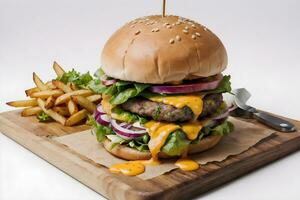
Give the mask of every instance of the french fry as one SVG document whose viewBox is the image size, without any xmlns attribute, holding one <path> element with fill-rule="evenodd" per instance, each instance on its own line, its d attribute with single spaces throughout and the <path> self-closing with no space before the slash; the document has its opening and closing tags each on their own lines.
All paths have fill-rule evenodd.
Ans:
<svg viewBox="0 0 300 200">
<path fill-rule="evenodd" d="M 8 102 L 6 104 L 13 107 L 29 107 L 36 106 L 38 105 L 36 99 L 30 99 L 28 100 L 23 100 Z"/>
<path fill-rule="evenodd" d="M 37 101 L 40 108 L 48 115 L 53 119 L 58 122 L 62 124 L 63 125 L 65 125 L 66 121 L 66 118 L 56 112 L 51 109 L 46 109 L 45 107 L 45 103 L 42 99 L 38 98 Z"/>
<path fill-rule="evenodd" d="M 67 119 L 65 124 L 66 126 L 70 126 L 74 125 L 78 123 L 84 119 L 88 116 L 88 111 L 84 109 L 82 109 L 82 110 L 76 113 Z"/>
<path fill-rule="evenodd" d="M 66 93 L 71 92 L 73 91 L 70 86 L 67 85 L 62 82 L 57 80 L 53 80 L 52 83 L 55 87 L 56 85 L 56 88 L 60 89 Z"/>
<path fill-rule="evenodd" d="M 40 98 L 45 99 L 51 96 L 55 97 L 55 98 L 60 96 L 64 94 L 62 90 L 56 89 L 54 90 L 47 90 L 38 92 L 31 94 L 31 96 L 29 97 L 36 98 Z"/>
<path fill-rule="evenodd" d="M 70 114 L 67 108 L 65 107 L 60 107 L 59 106 L 51 108 L 54 109 L 52 110 L 63 116 L 70 116 Z"/>
<path fill-rule="evenodd" d="M 72 90 L 78 90 L 78 88 L 74 83 L 70 82 L 69 84 Z"/>
<path fill-rule="evenodd" d="M 48 90 L 48 88 L 44 82 L 39 78 L 35 72 L 33 72 L 33 80 L 37 87 L 42 91 Z"/>
<path fill-rule="evenodd" d="M 25 90 L 26 96 L 29 96 L 36 92 L 39 92 L 41 90 L 39 88 L 35 87 L 36 88 L 32 88 Z"/>
<path fill-rule="evenodd" d="M 83 89 L 82 90 L 78 90 L 67 93 L 60 96 L 56 99 L 55 104 L 56 106 L 67 102 L 71 99 L 71 96 L 77 96 L 75 95 L 85 96 L 89 96 L 93 94 L 92 91 Z"/>
<path fill-rule="evenodd" d="M 46 83 L 46 86 L 50 89 L 56 89 L 56 86 L 52 84 L 52 81 L 50 81 Z"/>
<path fill-rule="evenodd" d="M 72 115 L 78 112 L 78 108 L 76 104 L 75 105 L 74 101 L 70 100 L 67 104 L 67 105 L 70 115 Z"/>
<path fill-rule="evenodd" d="M 37 114 L 43 110 L 39 107 L 37 105 L 36 107 L 32 107 L 26 108 L 21 112 L 21 116 L 25 117 L 28 116 L 32 116 Z"/>
<path fill-rule="evenodd" d="M 72 96 L 72 100 L 76 103 L 80 105 L 80 106 L 84 108 L 91 113 L 95 111 L 96 109 L 96 105 L 85 98 L 86 97 L 80 96 Z"/>
<path fill-rule="evenodd" d="M 26 96 L 31 96 L 32 93 L 33 95 L 33 93 L 41 91 L 38 87 L 33 87 L 35 88 L 32 88 L 25 90 Z M 51 80 L 50 82 L 47 82 L 46 85 L 49 89 L 56 89 L 56 87 L 52 84 Z"/>
<path fill-rule="evenodd" d="M 85 98 L 91 102 L 95 102 L 101 100 L 101 95 L 95 94 L 96 95 L 92 95 Z"/>
<path fill-rule="evenodd" d="M 45 108 L 48 109 L 49 109 L 54 106 L 55 100 L 53 96 L 49 96 L 46 101 L 45 104 Z"/>
<path fill-rule="evenodd" d="M 59 64 L 55 61 L 54 60 L 53 67 L 53 68 L 58 77 L 64 76 L 63 75 L 65 72 Z"/>
</svg>

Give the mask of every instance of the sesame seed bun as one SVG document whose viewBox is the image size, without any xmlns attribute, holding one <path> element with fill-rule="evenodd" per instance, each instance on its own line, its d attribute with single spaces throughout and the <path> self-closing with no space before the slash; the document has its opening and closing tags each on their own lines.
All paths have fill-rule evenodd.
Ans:
<svg viewBox="0 0 300 200">
<path fill-rule="evenodd" d="M 126 24 L 113 34 L 105 45 L 101 55 L 102 63 L 102 68 L 107 75 L 114 78 L 129 81 L 144 83 L 158 84 L 189 79 L 195 79 L 201 77 L 207 77 L 221 73 L 227 67 L 227 53 L 220 39 L 208 29 L 200 24 L 193 21 L 176 16 L 168 16 L 164 17 L 160 16 L 150 16 L 137 19 Z"/>
<path fill-rule="evenodd" d="M 141 152 L 132 148 L 128 147 L 124 145 L 117 145 L 113 148 L 111 148 L 111 142 L 108 138 L 103 141 L 103 144 L 106 150 L 115 156 L 126 160 L 147 160 L 151 158 L 152 157 L 150 152 Z M 218 144 L 222 137 L 223 136 L 215 136 L 211 135 L 202 139 L 198 144 L 191 144 L 189 145 L 188 154 L 193 154 L 202 152 L 212 148 L 216 145 Z M 169 158 L 171 157 L 164 154 L 165 153 L 160 152 L 159 154 L 159 158 Z"/>
</svg>

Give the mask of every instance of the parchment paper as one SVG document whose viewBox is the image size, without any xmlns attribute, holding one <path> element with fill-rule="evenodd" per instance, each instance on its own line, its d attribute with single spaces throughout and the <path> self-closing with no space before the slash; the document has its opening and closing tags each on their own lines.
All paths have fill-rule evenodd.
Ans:
<svg viewBox="0 0 300 200">
<path fill-rule="evenodd" d="M 235 118 L 228 119 L 236 126 L 234 132 L 222 138 L 221 142 L 217 146 L 212 149 L 202 153 L 191 156 L 190 157 L 195 160 L 200 164 L 203 165 L 210 162 L 217 161 L 221 161 L 225 160 L 228 156 L 235 155 L 239 154 L 247 150 L 253 146 L 261 140 L 269 136 L 275 132 L 275 131 L 261 127 L 252 123 L 243 121 Z M 54 140 L 67 146 L 74 151 L 106 167 L 109 167 L 114 164 L 118 163 L 125 162 L 125 160 L 120 159 L 114 156 L 107 152 L 101 144 L 97 142 L 95 136 L 93 136 L 89 130 L 87 131 L 80 132 L 65 136 L 55 138 Z M 157 166 L 146 166 L 145 172 L 137 177 L 146 180 L 160 175 L 170 171 L 173 169 L 177 168 L 174 164 L 174 160 L 170 160 L 161 164 Z"/>
</svg>

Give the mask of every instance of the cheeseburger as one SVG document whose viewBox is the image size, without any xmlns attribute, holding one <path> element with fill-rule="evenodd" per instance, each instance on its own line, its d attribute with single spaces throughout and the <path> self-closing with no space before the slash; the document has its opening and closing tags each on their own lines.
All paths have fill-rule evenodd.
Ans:
<svg viewBox="0 0 300 200">
<path fill-rule="evenodd" d="M 92 117 L 93 130 L 99 142 L 103 143 L 105 149 L 115 156 L 128 160 L 143 160 L 165 158 L 180 157 L 201 152 L 214 147 L 221 139 L 225 135 L 233 131 L 233 125 L 227 121 L 228 109 L 221 94 L 231 91 L 230 77 L 222 74 L 227 65 L 227 56 L 225 48 L 219 38 L 206 27 L 194 21 L 176 16 L 163 16 L 158 15 L 139 18 L 127 23 L 113 34 L 105 45 L 101 55 L 102 67 L 96 73 L 97 79 L 90 83 L 89 87 L 94 91 L 102 94 L 103 99 Z"/>
</svg>

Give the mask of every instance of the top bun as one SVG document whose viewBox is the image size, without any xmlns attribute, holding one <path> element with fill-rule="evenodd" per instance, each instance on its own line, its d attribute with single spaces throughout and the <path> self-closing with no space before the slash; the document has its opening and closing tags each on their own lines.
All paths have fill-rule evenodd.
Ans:
<svg viewBox="0 0 300 200">
<path fill-rule="evenodd" d="M 212 76 L 220 73 L 227 67 L 227 54 L 224 46 L 218 37 L 205 27 L 191 20 L 176 16 L 164 16 L 158 15 L 156 16 L 149 16 L 136 19 L 126 24 L 112 35 L 105 45 L 102 54 L 102 70 L 109 76 L 118 79 L 135 82 L 157 84 L 180 81 Z"/>
</svg>

